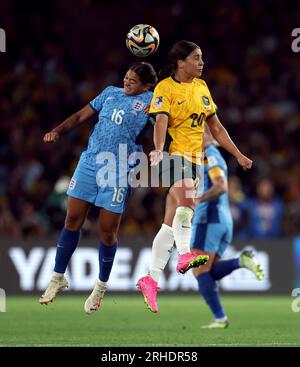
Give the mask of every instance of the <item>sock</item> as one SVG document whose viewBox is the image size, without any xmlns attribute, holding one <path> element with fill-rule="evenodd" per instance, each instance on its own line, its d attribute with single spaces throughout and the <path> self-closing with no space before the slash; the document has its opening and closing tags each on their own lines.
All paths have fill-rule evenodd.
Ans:
<svg viewBox="0 0 300 367">
<path fill-rule="evenodd" d="M 218 280 L 224 277 L 229 274 L 233 271 L 239 268 L 240 268 L 239 259 L 237 258 L 238 259 L 223 260 L 215 262 L 212 267 L 210 272 L 211 272 L 212 277 L 216 280 Z"/>
<path fill-rule="evenodd" d="M 106 245 L 102 242 L 100 240 L 99 251 L 99 265 L 100 269 L 99 276 L 99 280 L 103 282 L 107 282 L 109 278 L 113 264 L 115 256 L 116 251 L 118 246 L 118 242 L 117 242 L 111 246 Z"/>
<path fill-rule="evenodd" d="M 172 228 L 166 224 L 162 224 L 162 226 L 153 241 L 151 257 L 150 268 L 149 275 L 150 273 L 151 278 L 158 282 L 161 274 L 165 267 L 171 255 L 174 242 L 174 238 Z"/>
<path fill-rule="evenodd" d="M 58 280 L 62 280 L 62 279 L 64 275 L 64 273 L 59 273 L 54 271 L 52 277 L 53 279 Z"/>
<path fill-rule="evenodd" d="M 228 320 L 227 316 L 225 316 L 221 318 L 215 318 L 215 321 L 220 322 L 224 322 Z"/>
<path fill-rule="evenodd" d="M 97 279 L 95 284 L 95 288 L 101 288 L 105 287 L 106 289 L 107 285 L 107 282 L 102 281 L 99 279 Z"/>
<path fill-rule="evenodd" d="M 200 294 L 202 295 L 212 312 L 215 318 L 216 319 L 220 319 L 226 317 L 225 313 L 221 304 L 220 297 L 217 284 L 210 273 L 211 272 L 205 272 L 207 273 L 203 273 L 197 277 L 196 278 L 198 283 L 199 289 Z"/>
<path fill-rule="evenodd" d="M 173 233 L 176 244 L 177 249 L 180 255 L 190 252 L 190 248 L 189 246 L 191 235 L 191 222 L 194 211 L 188 207 L 178 207 L 175 214 L 172 225 Z"/>
<path fill-rule="evenodd" d="M 65 228 L 63 228 L 57 243 L 55 262 L 54 272 L 57 273 L 64 274 L 70 259 L 78 244 L 80 235 L 80 231 L 76 231 L 74 232 L 70 231 Z"/>
</svg>

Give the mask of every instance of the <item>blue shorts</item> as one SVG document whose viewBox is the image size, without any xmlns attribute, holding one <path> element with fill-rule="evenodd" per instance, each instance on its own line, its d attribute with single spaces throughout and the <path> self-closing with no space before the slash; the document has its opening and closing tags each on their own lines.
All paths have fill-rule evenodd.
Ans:
<svg viewBox="0 0 300 367">
<path fill-rule="evenodd" d="M 98 207 L 101 207 L 109 211 L 120 214 L 124 212 L 126 203 L 131 191 L 130 186 L 126 187 L 116 187 L 104 186 L 102 187 L 98 185 L 96 179 L 97 173 L 97 169 L 81 162 L 79 162 L 71 180 L 67 191 L 67 195 L 90 203 Z"/>
<path fill-rule="evenodd" d="M 190 247 L 193 248 L 202 250 L 206 252 L 210 252 L 217 253 L 221 257 L 232 240 L 233 229 L 233 225 L 230 223 L 197 223 L 192 225 L 192 233 Z"/>
</svg>

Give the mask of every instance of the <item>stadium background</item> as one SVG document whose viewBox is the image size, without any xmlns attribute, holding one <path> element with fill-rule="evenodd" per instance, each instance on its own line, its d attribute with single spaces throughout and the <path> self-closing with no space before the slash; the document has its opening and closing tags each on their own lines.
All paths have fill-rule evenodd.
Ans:
<svg viewBox="0 0 300 367">
<path fill-rule="evenodd" d="M 165 63 L 168 50 L 175 41 L 182 39 L 193 40 L 202 47 L 205 65 L 203 77 L 208 84 L 219 109 L 218 115 L 242 151 L 254 160 L 253 170 L 247 174 L 241 170 L 233 158 L 224 153 L 231 177 L 230 196 L 235 225 L 235 240 L 228 256 L 238 254 L 241 249 L 248 246 L 255 249 L 267 272 L 264 286 L 260 286 L 250 274 L 238 272 L 221 285 L 224 292 L 249 292 L 256 294 L 279 293 L 290 297 L 293 288 L 300 286 L 300 137 L 300 76 L 299 72 L 300 54 L 292 51 L 292 30 L 300 26 L 300 4 L 296 1 L 242 1 L 187 2 L 183 0 L 167 1 L 140 1 L 134 2 L 85 0 L 67 1 L 30 1 L 2 0 L 0 4 L 0 27 L 6 31 L 7 52 L 0 55 L 0 285 L 9 295 L 38 293 L 45 288 L 57 235 L 63 224 L 66 198 L 64 192 L 80 155 L 86 144 L 92 125 L 83 126 L 62 137 L 57 146 L 43 144 L 42 138 L 45 133 L 86 104 L 108 84 L 122 85 L 122 79 L 129 65 L 136 60 L 125 47 L 125 37 L 128 30 L 137 23 L 149 23 L 157 29 L 161 38 L 161 44 L 156 54 L 148 59 L 158 71 Z M 130 200 L 122 222 L 120 234 L 121 249 L 111 291 L 133 291 L 136 278 L 146 272 L 152 240 L 163 218 L 164 190 L 150 189 L 136 189 Z M 84 226 L 80 252 L 71 265 L 72 290 L 87 293 L 92 286 L 94 274 L 97 243 L 95 232 L 96 211 L 92 211 Z M 195 293 L 194 279 L 189 275 L 176 282 L 172 272 L 173 263 L 167 270 L 162 290 Z M 145 137 L 146 151 L 151 150 L 151 134 Z M 260 186 L 265 194 L 256 192 Z"/>
<path fill-rule="evenodd" d="M 300 276 L 300 146 L 299 74 L 300 54 L 292 51 L 292 30 L 300 27 L 300 3 L 294 0 L 234 1 L 147 1 L 47 0 L 40 2 L 32 1 L 0 0 L 0 27 L 6 31 L 6 52 L 0 55 L 0 346 L 239 346 L 299 346 Z M 157 189 L 137 189 L 131 197 L 121 227 L 121 245 L 112 274 L 109 291 L 99 312 L 89 319 L 82 311 L 83 303 L 92 286 L 97 270 L 97 242 L 95 230 L 96 211 L 92 211 L 84 227 L 81 244 L 73 256 L 68 275 L 73 288 L 56 299 L 53 305 L 41 307 L 37 300 L 48 281 L 55 249 L 55 242 L 65 216 L 65 189 L 80 154 L 86 143 L 93 124 L 84 126 L 65 135 L 57 146 L 47 146 L 42 143 L 44 133 L 86 104 L 102 89 L 109 84 L 120 85 L 129 64 L 136 60 L 125 47 L 125 37 L 128 30 L 137 23 L 150 23 L 160 32 L 161 42 L 158 52 L 148 59 L 159 70 L 164 63 L 170 46 L 179 39 L 193 40 L 201 46 L 205 63 L 203 78 L 207 81 L 217 106 L 220 118 L 242 150 L 255 161 L 252 171 L 245 174 L 225 152 L 230 174 L 230 197 L 235 226 L 234 246 L 229 249 L 227 256 L 237 256 L 244 247 L 254 248 L 266 272 L 265 281 L 259 282 L 245 270 L 236 271 L 220 283 L 223 302 L 231 324 L 227 330 L 206 331 L 198 327 L 210 321 L 210 312 L 195 290 L 195 282 L 190 273 L 181 278 L 174 272 L 176 257 L 172 259 L 162 280 L 158 314 L 150 314 L 143 306 L 141 294 L 134 294 L 136 279 L 147 270 L 152 239 L 160 225 L 163 214 L 164 192 Z M 151 134 L 145 137 L 146 151 L 152 147 Z M 46 349 L 39 359 L 45 361 Z M 19 355 L 16 350 L 8 357 Z M 34 365 L 36 354 L 29 362 Z"/>
</svg>

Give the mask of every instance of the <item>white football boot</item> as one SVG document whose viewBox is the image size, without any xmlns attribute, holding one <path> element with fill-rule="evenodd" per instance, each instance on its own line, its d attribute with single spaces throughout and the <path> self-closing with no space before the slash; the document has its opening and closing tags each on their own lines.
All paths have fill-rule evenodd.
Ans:
<svg viewBox="0 0 300 367">
<path fill-rule="evenodd" d="M 93 290 L 89 297 L 87 299 L 84 305 L 84 311 L 88 314 L 92 314 L 97 311 L 97 310 L 101 305 L 107 288 L 106 283 L 101 282 L 99 279 L 97 279 Z"/>
<path fill-rule="evenodd" d="M 40 297 L 39 302 L 41 304 L 45 304 L 47 305 L 50 301 L 51 303 L 58 293 L 69 286 L 67 279 L 64 276 L 62 277 L 53 276 L 47 288 L 42 296 Z"/>
</svg>

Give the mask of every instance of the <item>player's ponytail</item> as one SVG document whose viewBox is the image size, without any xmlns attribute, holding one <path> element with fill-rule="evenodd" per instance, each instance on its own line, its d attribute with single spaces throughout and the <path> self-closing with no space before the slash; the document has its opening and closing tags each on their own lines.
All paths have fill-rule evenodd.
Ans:
<svg viewBox="0 0 300 367">
<path fill-rule="evenodd" d="M 170 64 L 168 64 L 164 66 L 159 70 L 158 75 L 159 80 L 160 80 L 164 79 L 168 77 L 174 73 L 173 68 L 174 67 Z"/>
</svg>

